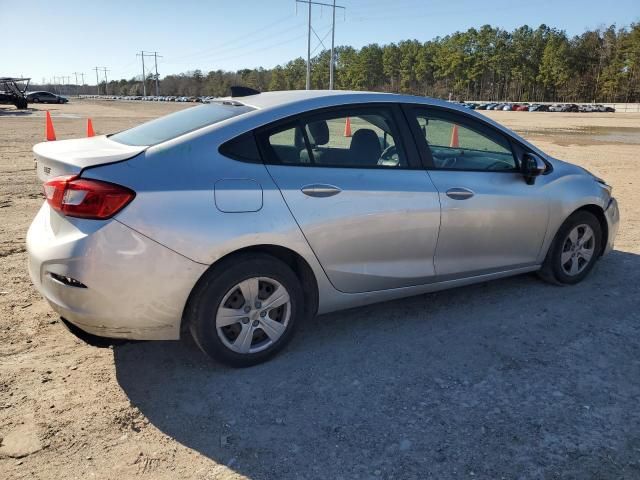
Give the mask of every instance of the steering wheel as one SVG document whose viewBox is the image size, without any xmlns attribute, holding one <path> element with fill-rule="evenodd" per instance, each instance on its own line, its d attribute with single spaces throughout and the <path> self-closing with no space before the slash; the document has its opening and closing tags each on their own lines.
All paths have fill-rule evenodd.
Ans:
<svg viewBox="0 0 640 480">
<path fill-rule="evenodd" d="M 397 148 L 395 145 L 391 145 L 386 148 L 385 148 L 381 154 L 380 159 L 383 160 L 393 160 L 397 159 Z M 395 156 L 396 158 L 393 157 Z"/>
<path fill-rule="evenodd" d="M 440 168 L 453 168 L 457 162 L 457 157 L 447 157 L 442 160 L 442 165 L 441 163 Z"/>
<path fill-rule="evenodd" d="M 503 170 L 507 169 L 508 165 L 504 162 L 499 160 L 492 163 L 486 167 L 486 170 L 492 171 L 494 170 L 498 171 L 499 170 Z M 501 168 L 493 168 L 495 167 L 503 167 Z"/>
</svg>

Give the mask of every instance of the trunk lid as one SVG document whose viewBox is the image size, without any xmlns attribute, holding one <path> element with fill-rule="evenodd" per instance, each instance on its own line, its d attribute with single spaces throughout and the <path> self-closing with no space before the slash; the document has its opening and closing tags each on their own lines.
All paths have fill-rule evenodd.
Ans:
<svg viewBox="0 0 640 480">
<path fill-rule="evenodd" d="M 84 168 L 110 163 L 126 160 L 135 156 L 147 149 L 147 146 L 135 146 L 127 145 L 110 140 L 106 135 L 93 137 L 40 143 L 32 147 L 35 156 L 37 176 L 43 182 L 57 176 L 79 174 Z"/>
</svg>

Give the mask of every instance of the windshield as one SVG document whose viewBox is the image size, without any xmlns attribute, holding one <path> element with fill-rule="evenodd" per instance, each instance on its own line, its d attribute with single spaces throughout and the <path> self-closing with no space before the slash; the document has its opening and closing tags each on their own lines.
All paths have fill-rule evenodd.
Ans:
<svg viewBox="0 0 640 480">
<path fill-rule="evenodd" d="M 158 144 L 203 127 L 214 124 L 235 116 L 254 110 L 254 108 L 243 105 L 236 105 L 220 103 L 212 103 L 190 108 L 162 117 L 110 136 L 109 138 L 120 143 L 133 146 L 150 146 Z"/>
</svg>

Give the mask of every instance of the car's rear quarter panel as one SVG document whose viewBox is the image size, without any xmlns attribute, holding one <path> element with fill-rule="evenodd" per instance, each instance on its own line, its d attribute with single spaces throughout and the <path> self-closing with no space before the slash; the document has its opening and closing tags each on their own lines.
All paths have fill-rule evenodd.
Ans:
<svg viewBox="0 0 640 480">
<path fill-rule="evenodd" d="M 320 295 L 331 294 L 334 290 L 287 207 L 280 192 L 263 164 L 241 162 L 223 156 L 217 151 L 220 143 L 240 132 L 233 130 L 220 135 L 216 133 L 196 137 L 187 142 L 169 142 L 152 148 L 130 160 L 84 170 L 83 177 L 109 181 L 129 187 L 136 192 L 136 199 L 116 216 L 117 220 L 170 249 L 204 266 L 212 265 L 224 256 L 244 248 L 265 245 L 274 245 L 286 248 L 301 256 L 314 272 Z M 226 186 L 225 195 L 243 197 L 242 188 L 249 188 L 245 193 L 254 200 L 256 186 L 261 190 L 262 204 L 259 210 L 252 211 L 230 212 L 216 203 L 215 188 L 222 183 Z M 236 184 L 241 191 L 231 191 Z"/>
</svg>

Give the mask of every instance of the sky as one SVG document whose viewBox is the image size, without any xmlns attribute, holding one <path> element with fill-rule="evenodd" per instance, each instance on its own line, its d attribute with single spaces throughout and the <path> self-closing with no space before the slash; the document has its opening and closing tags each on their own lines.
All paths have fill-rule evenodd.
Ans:
<svg viewBox="0 0 640 480">
<path fill-rule="evenodd" d="M 234 70 L 261 66 L 269 68 L 298 57 L 307 57 L 307 4 L 298 4 L 297 13 L 294 0 L 153 0 L 109 0 L 98 2 L 87 0 L 32 1 L 23 3 L 12 0 L 0 0 L 0 30 L 4 39 L 0 44 L 0 76 L 28 76 L 35 82 L 66 76 L 75 84 L 74 72 L 85 73 L 85 84 L 96 84 L 95 66 L 106 67 L 109 80 L 141 76 L 141 61 L 135 54 L 141 50 L 159 52 L 158 69 L 160 76 L 194 70 Z M 337 0 L 337 4 L 347 8 L 336 12 L 336 45 L 349 45 L 358 48 L 371 43 L 383 44 L 408 39 L 424 41 L 488 24 L 509 30 L 525 24 L 534 28 L 543 23 L 564 30 L 570 35 L 611 24 L 621 27 L 640 20 L 640 0 Z M 326 47 L 330 47 L 331 8 L 312 6 L 312 26 Z M 323 47 L 312 33 L 312 51 L 319 52 Z M 145 58 L 147 68 L 154 63 L 152 58 Z"/>
</svg>

